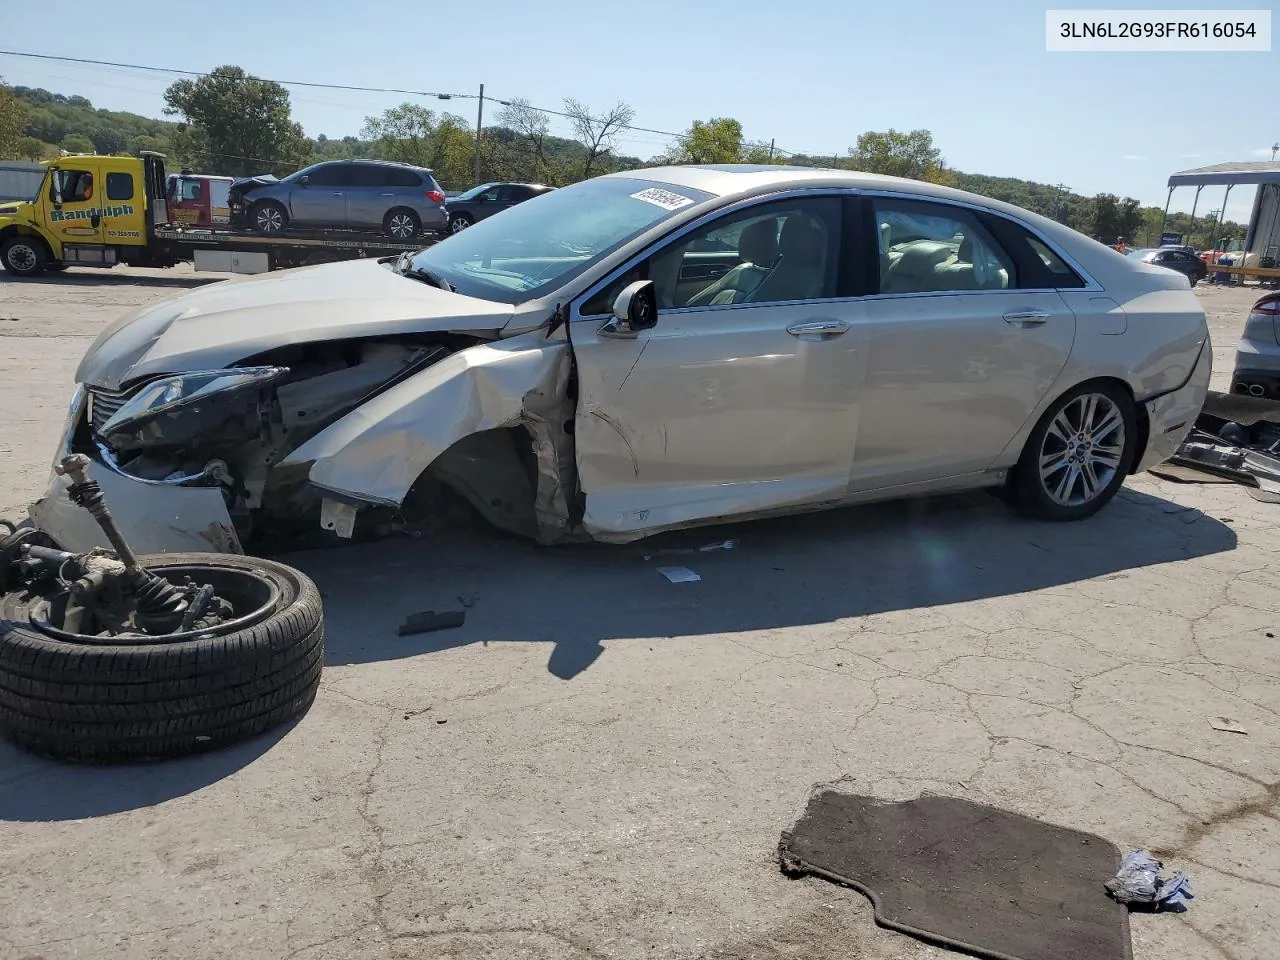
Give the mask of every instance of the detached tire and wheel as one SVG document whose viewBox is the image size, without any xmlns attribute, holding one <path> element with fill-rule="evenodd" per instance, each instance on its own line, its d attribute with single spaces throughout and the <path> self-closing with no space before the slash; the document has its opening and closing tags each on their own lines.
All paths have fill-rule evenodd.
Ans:
<svg viewBox="0 0 1280 960">
<path fill-rule="evenodd" d="M 20 235 L 11 237 L 0 244 L 0 258 L 5 270 L 11 274 L 22 277 L 33 277 L 43 272 L 48 264 L 48 254 L 43 242 L 33 237 Z"/>
<path fill-rule="evenodd" d="M 288 225 L 289 219 L 288 214 L 283 205 L 273 200 L 265 200 L 255 203 L 250 209 L 250 220 L 255 230 L 265 234 L 275 234 L 284 231 Z"/>
<path fill-rule="evenodd" d="M 419 217 L 414 211 L 407 208 L 394 208 L 385 215 L 383 223 L 383 231 L 388 235 L 400 240 L 409 240 L 417 236 L 421 229 L 421 221 Z"/>
<path fill-rule="evenodd" d="M 1134 401 L 1123 388 L 1111 382 L 1086 383 L 1064 394 L 1047 411 L 1032 431 L 1010 481 L 1013 502 L 1022 512 L 1035 518 L 1056 521 L 1072 521 L 1088 518 L 1105 506 L 1118 492 L 1133 462 L 1137 439 L 1137 416 Z"/>
<path fill-rule="evenodd" d="M 449 232 L 452 234 L 461 232 L 471 226 L 474 222 L 469 215 L 460 213 L 452 216 L 449 221 Z"/>
<path fill-rule="evenodd" d="M 42 620 L 41 598 L 8 593 L 0 603 L 0 734 L 25 749 L 58 759 L 89 762 L 156 760 L 218 748 L 258 735 L 305 713 L 316 695 L 324 660 L 324 627 L 320 594 L 310 579 L 290 567 L 257 558 L 198 554 L 171 554 L 141 559 L 148 570 L 175 582 L 188 575 L 216 586 L 220 595 L 240 592 L 258 612 L 242 621 L 174 638 L 155 637 L 137 643 L 62 635 Z"/>
</svg>

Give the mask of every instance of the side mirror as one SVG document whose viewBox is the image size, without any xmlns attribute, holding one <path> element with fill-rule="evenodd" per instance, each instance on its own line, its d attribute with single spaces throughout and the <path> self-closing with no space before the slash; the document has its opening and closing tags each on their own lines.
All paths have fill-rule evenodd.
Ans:
<svg viewBox="0 0 1280 960">
<path fill-rule="evenodd" d="M 614 317 L 599 331 L 602 335 L 621 338 L 632 338 L 640 331 L 656 326 L 657 318 L 656 290 L 652 281 L 635 281 L 624 288 L 615 299 L 613 306 Z"/>
<path fill-rule="evenodd" d="M 299 185 L 304 187 L 308 185 L 310 181 L 309 175 L 305 175 L 300 177 L 298 181 Z"/>
</svg>

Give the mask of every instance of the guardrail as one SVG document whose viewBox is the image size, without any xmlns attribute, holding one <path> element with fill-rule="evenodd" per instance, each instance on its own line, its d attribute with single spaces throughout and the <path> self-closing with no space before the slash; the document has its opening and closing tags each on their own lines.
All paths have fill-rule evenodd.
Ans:
<svg viewBox="0 0 1280 960">
<path fill-rule="evenodd" d="M 1246 277 L 1250 277 L 1259 279 L 1266 278 L 1280 279 L 1280 268 L 1246 267 L 1208 263 L 1206 266 L 1210 277 L 1216 273 L 1223 273 Z"/>
</svg>

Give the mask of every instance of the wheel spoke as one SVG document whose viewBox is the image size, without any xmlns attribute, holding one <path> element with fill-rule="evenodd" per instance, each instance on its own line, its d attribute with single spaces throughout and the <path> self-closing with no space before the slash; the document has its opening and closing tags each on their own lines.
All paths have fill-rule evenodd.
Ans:
<svg viewBox="0 0 1280 960">
<path fill-rule="evenodd" d="M 1101 421 L 1090 432 L 1095 445 L 1105 439 L 1123 425 L 1123 420 L 1118 409 L 1111 407 Z"/>
<path fill-rule="evenodd" d="M 1053 475 L 1068 465 L 1069 459 L 1066 450 L 1050 453 L 1046 453 L 1041 457 L 1040 466 L 1042 475 L 1046 480 Z"/>
<path fill-rule="evenodd" d="M 1091 454 L 1091 459 L 1095 462 L 1109 469 L 1115 470 L 1119 468 L 1122 455 L 1122 450 L 1118 448 L 1099 448 L 1095 447 Z"/>
<path fill-rule="evenodd" d="M 1047 437 L 1052 437 L 1065 446 L 1070 443 L 1069 436 L 1075 432 L 1066 415 L 1065 409 L 1057 415 L 1051 423 L 1047 432 Z"/>
<path fill-rule="evenodd" d="M 1090 458 L 1082 464 L 1081 474 L 1083 482 L 1083 493 L 1086 500 L 1092 499 L 1096 495 L 1102 484 L 1094 468 L 1094 463 Z"/>
<path fill-rule="evenodd" d="M 1069 502 L 1070 495 L 1074 488 L 1079 475 L 1079 471 L 1078 467 L 1072 464 L 1058 483 L 1054 492 L 1054 498 L 1060 502 L 1065 504 Z"/>
<path fill-rule="evenodd" d="M 1098 395 L 1094 394 L 1089 394 L 1084 397 L 1080 398 L 1082 406 L 1082 412 L 1080 420 L 1080 429 L 1081 433 L 1088 434 L 1092 432 L 1093 425 L 1097 410 Z"/>
</svg>

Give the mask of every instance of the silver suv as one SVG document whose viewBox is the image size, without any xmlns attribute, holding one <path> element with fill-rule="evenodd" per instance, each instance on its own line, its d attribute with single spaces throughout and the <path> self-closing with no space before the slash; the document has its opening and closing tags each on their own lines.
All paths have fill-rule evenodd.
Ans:
<svg viewBox="0 0 1280 960">
<path fill-rule="evenodd" d="M 406 241 L 425 231 L 442 231 L 448 222 L 444 194 L 430 170 L 406 164 L 371 160 L 338 160 L 312 165 L 281 179 L 268 175 L 235 181 L 230 190 L 231 225 L 250 227 L 262 233 L 278 233 L 293 227 L 377 230 Z"/>
</svg>

